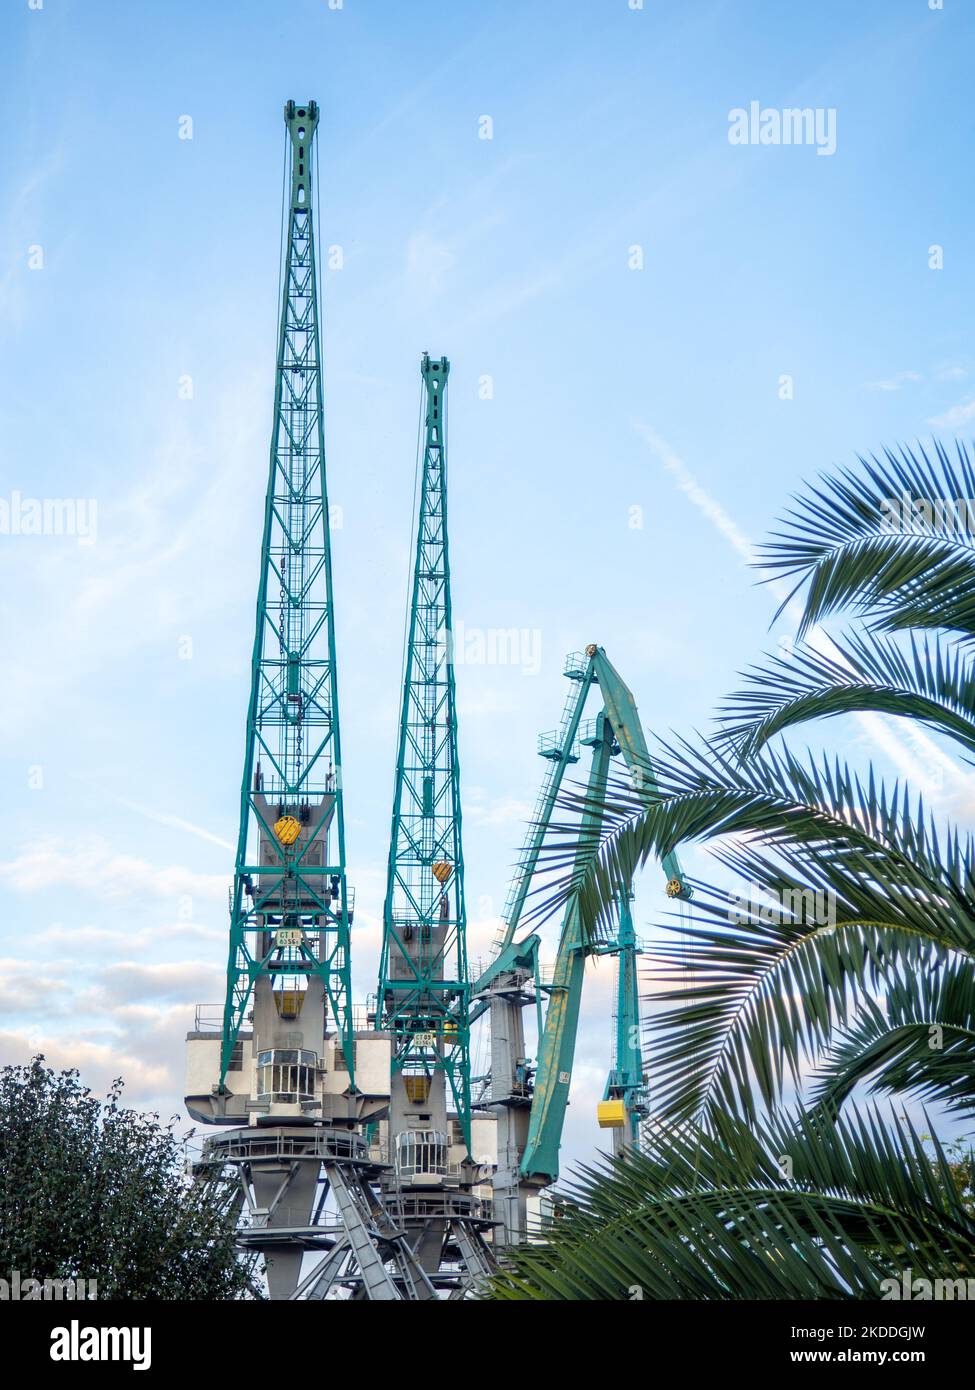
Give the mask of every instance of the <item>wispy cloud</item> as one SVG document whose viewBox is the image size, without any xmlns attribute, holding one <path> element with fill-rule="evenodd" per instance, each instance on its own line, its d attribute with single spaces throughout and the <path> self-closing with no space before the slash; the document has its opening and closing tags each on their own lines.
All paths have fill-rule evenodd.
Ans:
<svg viewBox="0 0 975 1390">
<path fill-rule="evenodd" d="M 412 234 L 407 245 L 406 274 L 428 293 L 439 293 L 445 288 L 448 278 L 456 263 L 456 256 L 450 245 L 423 231 Z"/>
<path fill-rule="evenodd" d="M 471 787 L 468 791 L 464 812 L 465 818 L 474 823 L 490 826 L 498 825 L 523 826 L 530 821 L 532 813 L 531 803 L 508 797 L 492 797 L 481 787 Z"/>
<path fill-rule="evenodd" d="M 954 429 L 964 425 L 975 417 L 975 396 L 971 396 L 952 407 L 942 415 L 931 417 L 926 422 L 937 429 Z"/>
<path fill-rule="evenodd" d="M 23 321 L 26 277 L 31 273 L 27 268 L 27 254 L 29 245 L 46 243 L 41 214 L 44 192 L 52 177 L 59 172 L 63 164 L 63 150 L 59 143 L 49 148 L 46 160 L 28 172 L 7 200 L 5 239 L 15 251 L 14 259 L 0 279 L 0 321 L 16 327 Z M 45 246 L 47 264 L 50 271 L 50 247 Z"/>
<path fill-rule="evenodd" d="M 144 894 L 173 899 L 183 897 L 219 898 L 226 894 L 226 876 L 201 874 L 179 865 L 158 866 L 133 856 L 120 853 L 107 841 L 95 834 L 72 842 L 54 837 L 46 837 L 0 865 L 0 879 L 17 892 L 28 894 L 60 886 L 79 889 L 115 898 Z"/>
<path fill-rule="evenodd" d="M 158 811 L 120 797 L 112 797 L 117 803 L 154 822 L 163 826 L 179 830 L 232 852 L 236 849 L 232 843 L 208 830 L 173 814 Z"/>
<path fill-rule="evenodd" d="M 702 487 L 683 461 L 663 438 L 650 427 L 636 420 L 633 427 L 648 445 L 659 461 L 675 480 L 679 489 L 689 500 L 725 538 L 746 564 L 753 564 L 755 557 L 755 550 L 752 542 L 719 502 Z"/>
<path fill-rule="evenodd" d="M 887 379 L 866 383 L 869 389 L 878 390 L 886 392 L 894 392 L 900 390 L 906 383 L 915 383 L 922 380 L 921 374 L 912 370 L 904 370 Z"/>
</svg>

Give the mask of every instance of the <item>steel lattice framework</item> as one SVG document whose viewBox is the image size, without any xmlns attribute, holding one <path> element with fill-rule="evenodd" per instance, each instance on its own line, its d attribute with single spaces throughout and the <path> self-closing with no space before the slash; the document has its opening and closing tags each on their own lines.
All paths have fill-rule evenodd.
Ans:
<svg viewBox="0 0 975 1390">
<path fill-rule="evenodd" d="M 347 887 L 329 523 L 325 463 L 322 373 L 313 201 L 312 156 L 319 114 L 316 102 L 284 109 L 291 153 L 273 420 L 234 884 L 232 892 L 230 946 L 221 1056 L 221 1087 L 256 983 L 261 975 L 322 983 L 329 1027 L 339 1034 L 352 1081 L 353 1064 L 349 936 L 352 906 Z M 292 844 L 282 826 L 286 820 L 300 827 Z"/>
<path fill-rule="evenodd" d="M 446 388 L 450 362 L 423 355 L 421 370 L 426 407 L 419 509 L 396 769 L 379 983 L 380 1024 L 394 1034 L 393 1071 L 420 1078 L 444 1076 L 470 1153 L 469 996 L 455 685 L 450 639 L 452 620 L 447 525 Z"/>
</svg>

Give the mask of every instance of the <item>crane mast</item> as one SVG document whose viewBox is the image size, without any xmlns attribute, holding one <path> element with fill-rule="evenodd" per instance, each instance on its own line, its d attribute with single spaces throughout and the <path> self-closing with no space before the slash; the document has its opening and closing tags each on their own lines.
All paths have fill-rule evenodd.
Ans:
<svg viewBox="0 0 975 1390">
<path fill-rule="evenodd" d="M 352 904 L 346 881 L 345 836 L 328 505 L 326 489 L 321 351 L 312 196 L 312 147 L 319 116 L 317 104 L 286 108 L 291 160 L 272 429 L 240 807 L 240 824 L 232 898 L 229 960 L 221 1058 L 222 1086 L 253 993 L 255 1013 L 267 1013 L 267 1033 L 276 1017 L 288 1032 L 306 1008 L 322 1014 L 325 1028 L 339 1037 L 350 1079 L 354 1079 L 349 944 Z"/>
<path fill-rule="evenodd" d="M 452 1213 L 462 1211 L 473 1180 L 468 973 L 455 679 L 451 647 L 452 617 L 447 515 L 446 399 L 449 361 L 422 357 L 423 433 L 415 552 L 408 619 L 379 976 L 377 1015 L 379 1026 L 392 1035 L 391 1096 L 388 1127 L 392 1171 L 386 1190 L 394 1196 L 424 1267 L 435 1274 L 444 1260 Z M 465 1222 L 452 1228 L 469 1271 L 475 1273 L 463 1245 L 472 1240 L 484 1257 L 479 1230 Z M 459 1164 L 450 1164 L 451 1149 L 459 1153 Z"/>
<path fill-rule="evenodd" d="M 596 1109 L 599 1125 L 612 1131 L 613 1153 L 618 1154 L 625 1148 L 638 1148 L 640 1141 L 640 1123 L 648 1115 L 647 1094 L 640 1034 L 640 1017 L 638 971 L 638 958 L 642 948 L 635 934 L 631 905 L 633 895 L 631 890 L 622 890 L 618 896 L 619 927 L 615 943 L 605 949 L 617 957 L 614 1062 L 608 1077 L 603 1100 Z"/>
</svg>

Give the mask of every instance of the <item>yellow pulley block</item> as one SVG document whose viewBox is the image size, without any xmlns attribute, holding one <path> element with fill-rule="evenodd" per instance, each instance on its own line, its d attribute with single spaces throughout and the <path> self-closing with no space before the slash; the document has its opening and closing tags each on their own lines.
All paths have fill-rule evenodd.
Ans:
<svg viewBox="0 0 975 1390">
<path fill-rule="evenodd" d="M 451 876 L 453 869 L 453 865 L 446 861 L 437 861 L 432 866 L 432 871 L 436 879 L 441 885 L 445 885 Z"/>
<path fill-rule="evenodd" d="M 301 832 L 301 825 L 295 817 L 286 815 L 276 821 L 273 828 L 275 834 L 281 843 L 286 846 L 293 845 L 299 837 Z"/>
<path fill-rule="evenodd" d="M 666 885 L 666 893 L 669 898 L 677 898 L 681 896 L 684 890 L 684 886 L 681 880 L 677 878 L 671 878 Z"/>
</svg>

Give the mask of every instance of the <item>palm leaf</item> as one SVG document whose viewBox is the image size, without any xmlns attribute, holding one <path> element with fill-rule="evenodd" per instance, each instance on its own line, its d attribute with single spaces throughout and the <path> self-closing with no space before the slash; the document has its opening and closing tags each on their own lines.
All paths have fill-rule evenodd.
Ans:
<svg viewBox="0 0 975 1390">
<path fill-rule="evenodd" d="M 975 754 L 975 666 L 957 645 L 951 647 L 940 634 L 922 640 L 912 637 L 907 650 L 890 639 L 856 633 L 843 642 L 833 641 L 830 653 L 807 644 L 796 648 L 790 657 L 770 656 L 764 665 L 747 671 L 748 686 L 727 699 L 722 712 L 724 726 L 720 737 L 736 747 L 742 758 L 749 758 L 776 735 L 814 719 L 865 711 L 872 711 L 915 720 L 957 742 L 969 754 Z"/>
<path fill-rule="evenodd" d="M 955 512 L 934 510 L 937 501 L 975 500 L 975 471 L 965 446 L 958 442 L 954 462 L 943 445 L 935 441 L 931 458 L 923 448 L 884 451 L 883 458 L 860 459 L 862 471 L 844 469 L 826 476 L 804 494 L 785 515 L 789 530 L 776 532 L 762 550 L 762 566 L 772 578 L 788 578 L 797 581 L 779 612 L 808 580 L 800 637 L 829 614 L 845 607 L 871 617 L 876 626 L 889 630 L 939 627 L 954 630 L 970 641 L 975 635 L 975 537 L 969 527 L 975 511 L 965 508 L 962 526 L 957 525 Z M 904 498 L 932 503 L 931 520 L 901 505 Z"/>
<path fill-rule="evenodd" d="M 565 1195 L 559 1218 L 545 1229 L 542 1241 L 513 1249 L 488 1295 L 495 1299 L 531 1300 L 648 1298 L 714 1300 L 879 1297 L 882 1279 L 896 1278 L 907 1263 L 949 1277 L 975 1267 L 975 1224 L 959 1196 L 944 1154 L 936 1148 L 933 1162 L 910 1124 L 869 1111 L 824 1130 L 821 1119 L 801 1113 L 755 1129 L 726 1118 L 718 1135 L 683 1128 L 654 1130 L 646 1135 L 646 1151 L 584 1169 Z"/>
<path fill-rule="evenodd" d="M 603 814 L 599 851 L 577 865 L 579 811 L 590 805 L 584 792 L 570 788 L 560 798 L 560 806 L 574 813 L 572 819 L 555 823 L 542 852 L 546 881 L 532 893 L 531 919 L 541 919 L 560 909 L 572 897 L 578 897 L 584 928 L 594 937 L 612 929 L 615 897 L 650 859 L 661 859 L 682 844 L 731 836 L 781 853 L 789 851 L 826 860 L 863 881 L 899 885 L 901 907 L 925 934 L 931 913 L 962 948 L 968 946 L 975 898 L 975 847 L 949 826 L 940 833 L 919 799 L 912 804 L 906 788 L 887 788 L 870 774 L 865 781 L 840 762 L 802 763 L 788 751 L 766 750 L 746 764 L 713 743 L 695 747 L 683 741 L 662 747 L 653 764 L 660 799 L 651 802 L 627 780 L 615 779 L 598 805 Z"/>
<path fill-rule="evenodd" d="M 835 1111 L 858 1084 L 869 1082 L 874 1092 L 898 1092 L 941 1103 L 947 1109 L 970 1115 L 975 1112 L 975 972 L 968 958 L 954 958 L 941 962 L 939 968 L 905 972 L 888 979 L 883 1001 L 865 995 L 851 1024 L 840 1033 L 820 1067 L 814 1096 L 826 1111 Z"/>
</svg>

